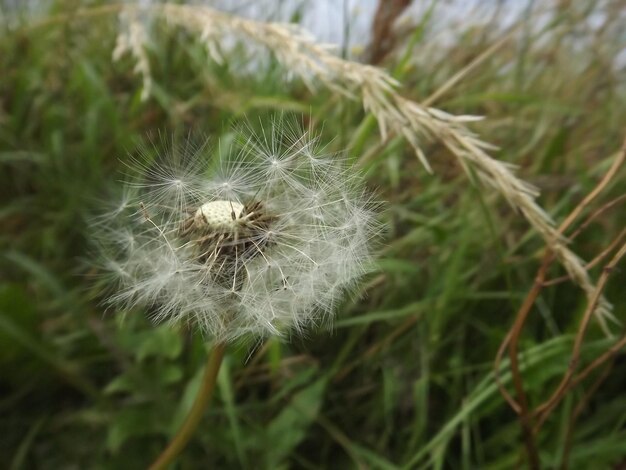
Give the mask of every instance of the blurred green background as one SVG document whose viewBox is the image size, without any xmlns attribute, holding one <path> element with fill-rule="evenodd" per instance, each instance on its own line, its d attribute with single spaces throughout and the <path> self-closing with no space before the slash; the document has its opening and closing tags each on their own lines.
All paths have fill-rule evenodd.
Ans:
<svg viewBox="0 0 626 470">
<path fill-rule="evenodd" d="M 2 4 L 0 48 L 0 467 L 13 469 L 144 468 L 158 455 L 183 419 L 193 397 L 208 350 L 203 340 L 191 331 L 152 325 L 140 310 L 123 315 L 101 306 L 102 291 L 94 279 L 87 218 L 101 207 L 118 179 L 124 160 L 156 133 L 183 135 L 191 131 L 227 140 L 232 122 L 268 122 L 273 114 L 288 111 L 311 121 L 325 144 L 359 162 L 370 186 L 384 202 L 385 239 L 379 255 L 379 270 L 362 281 L 362 299 L 345 302 L 331 327 L 298 337 L 230 348 L 220 373 L 217 393 L 196 434 L 175 468 L 503 468 L 525 465 L 519 421 L 499 393 L 493 376 L 493 358 L 534 278 L 544 247 L 541 238 L 493 191 L 473 183 L 439 142 L 426 142 L 424 149 L 435 175 L 426 173 L 407 144 L 397 137 L 384 142 L 362 106 L 322 88 L 311 92 L 269 55 L 251 65 L 247 43 L 233 44 L 220 64 L 210 59 L 198 37 L 155 21 L 147 51 L 154 81 L 153 96 L 141 101 L 142 83 L 131 56 L 111 61 L 120 24 L 116 14 L 80 15 L 77 7 L 91 8 L 99 2 L 60 0 L 42 3 L 28 11 L 6 0 Z M 518 30 L 506 45 L 496 48 L 433 104 L 450 113 L 486 115 L 486 120 L 471 126 L 483 139 L 502 148 L 494 156 L 520 166 L 519 176 L 541 188 L 540 204 L 560 222 L 600 179 L 620 148 L 626 122 L 626 38 L 623 2 L 606 0 L 545 2 L 540 14 L 532 1 L 520 9 Z M 457 23 L 441 40 L 439 18 L 447 2 L 420 2 L 420 9 L 381 39 L 375 31 L 370 45 L 342 51 L 385 68 L 402 82 L 400 93 L 420 103 L 509 33 L 502 28 L 507 4 L 495 4 L 492 17 Z M 567 396 L 535 439 L 544 468 L 605 469 L 626 467 L 626 356 L 620 351 L 611 370 L 574 425 L 570 416 L 600 370 Z M 564 283 L 543 290 L 521 339 L 524 384 L 533 406 L 546 399 L 567 368 L 572 342 L 587 300 L 575 286 Z M 622 203 L 600 215 L 570 246 L 587 261 L 595 257 L 617 237 L 626 221 Z M 617 319 L 626 320 L 625 272 L 616 270 L 606 290 Z M 593 323 L 586 337 L 582 361 L 588 363 L 612 344 Z M 591 210 L 625 193 L 622 169 Z M 296 8 L 290 20 L 297 22 L 304 14 Z M 512 390 L 506 366 L 501 379 Z M 564 274 L 554 265 L 550 278 Z M 596 279 L 601 265 L 590 272 Z"/>
</svg>

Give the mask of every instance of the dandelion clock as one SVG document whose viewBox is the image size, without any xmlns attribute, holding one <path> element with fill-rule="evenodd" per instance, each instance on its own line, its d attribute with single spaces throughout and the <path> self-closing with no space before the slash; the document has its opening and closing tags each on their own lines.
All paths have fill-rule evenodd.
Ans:
<svg viewBox="0 0 626 470">
<path fill-rule="evenodd" d="M 238 130 L 230 151 L 220 152 L 206 144 L 173 146 L 163 155 L 152 156 L 149 151 L 129 161 L 123 200 L 95 222 L 101 255 L 99 265 L 115 287 L 106 301 L 121 311 L 143 306 L 155 322 L 189 325 L 214 345 L 196 402 L 182 428 L 152 468 L 165 468 L 182 449 L 191 436 L 210 397 L 226 344 L 235 340 L 258 340 L 272 336 L 287 337 L 331 319 L 339 301 L 371 267 L 371 243 L 378 230 L 375 217 L 376 205 L 364 189 L 361 177 L 341 156 L 324 153 L 315 137 L 283 119 L 276 119 L 270 128 L 255 133 L 246 128 Z"/>
</svg>

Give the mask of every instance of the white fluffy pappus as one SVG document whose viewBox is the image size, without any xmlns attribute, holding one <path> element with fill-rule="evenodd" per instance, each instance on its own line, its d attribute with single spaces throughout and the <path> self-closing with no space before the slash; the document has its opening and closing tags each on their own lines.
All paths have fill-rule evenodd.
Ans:
<svg viewBox="0 0 626 470">
<path fill-rule="evenodd" d="M 371 243 L 381 229 L 375 218 L 378 206 L 367 193 L 358 172 L 337 155 L 323 153 L 316 136 L 278 118 L 271 127 L 256 134 L 248 129 L 239 130 L 229 152 L 214 152 L 205 144 L 196 147 L 189 142 L 181 147 L 173 145 L 166 154 L 154 157 L 149 150 L 129 163 L 131 176 L 125 184 L 123 200 L 93 222 L 94 235 L 100 248 L 99 270 L 115 285 L 107 302 L 123 309 L 146 306 L 154 322 L 187 323 L 217 341 L 229 341 L 244 336 L 261 337 L 299 332 L 332 316 L 339 301 L 372 266 Z"/>
</svg>

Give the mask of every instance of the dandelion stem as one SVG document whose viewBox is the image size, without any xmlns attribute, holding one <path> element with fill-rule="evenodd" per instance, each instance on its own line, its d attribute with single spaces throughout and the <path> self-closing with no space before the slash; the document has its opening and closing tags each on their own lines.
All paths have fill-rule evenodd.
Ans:
<svg viewBox="0 0 626 470">
<path fill-rule="evenodd" d="M 191 438 L 199 423 L 207 406 L 211 399 L 214 391 L 217 377 L 224 355 L 226 347 L 226 343 L 217 343 L 214 347 L 207 361 L 201 385 L 191 409 L 185 421 L 177 433 L 166 448 L 148 469 L 151 470 L 165 470 L 185 447 Z"/>
</svg>

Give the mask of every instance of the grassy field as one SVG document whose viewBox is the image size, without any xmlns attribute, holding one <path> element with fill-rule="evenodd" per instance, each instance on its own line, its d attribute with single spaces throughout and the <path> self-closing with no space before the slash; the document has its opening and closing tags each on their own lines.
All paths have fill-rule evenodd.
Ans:
<svg viewBox="0 0 626 470">
<path fill-rule="evenodd" d="M 568 237 L 583 227 L 568 246 L 584 260 L 599 259 L 587 270 L 614 308 L 608 336 L 594 319 L 585 327 L 590 298 L 569 280 L 533 290 L 538 269 L 545 260 L 546 240 L 470 165 L 466 172 L 439 134 L 419 142 L 433 172 L 428 174 L 410 144 L 393 132 L 383 139 L 371 112 L 327 82 L 314 79 L 310 89 L 269 46 L 224 37 L 220 57 L 212 57 L 195 31 L 155 18 L 145 25 L 149 39 L 140 51 L 111 60 L 121 25 L 116 7 L 99 8 L 88 2 L 58 0 L 37 17 L 4 16 L 0 38 L 0 458 L 7 469 L 144 468 L 158 455 L 181 424 L 193 400 L 210 344 L 191 329 L 152 325 L 142 310 L 124 313 L 102 307 L 104 293 L 94 268 L 89 217 L 102 209 L 127 160 L 156 134 L 183 136 L 190 132 L 228 142 L 232 125 L 246 120 L 267 125 L 275 114 L 290 113 L 310 122 L 329 151 L 345 151 L 383 203 L 384 239 L 378 251 L 378 270 L 362 280 L 359 299 L 345 300 L 332 324 L 304 335 L 230 346 L 218 378 L 216 395 L 176 468 L 397 468 L 506 469 L 516 467 L 618 469 L 626 466 L 626 356 L 622 347 L 626 312 L 626 273 L 615 257 L 615 269 L 603 269 L 624 245 L 624 169 L 620 167 L 564 234 Z M 618 161 L 626 128 L 625 16 L 619 1 L 599 1 L 557 2 L 541 16 L 530 7 L 516 27 L 501 31 L 498 16 L 451 32 L 449 45 L 433 40 L 439 4 L 413 26 L 400 28 L 393 49 L 377 63 L 399 80 L 398 95 L 458 115 L 485 115 L 486 120 L 467 124 L 482 140 L 500 147 L 489 153 L 496 159 L 520 166 L 517 175 L 542 190 L 537 202 L 560 225 Z M 534 301 L 519 336 L 519 373 L 513 373 L 507 353 L 500 366 L 500 382 L 522 406 L 532 432 L 498 389 L 493 361 L 530 292 Z M 575 372 L 591 371 L 573 382 L 545 418 L 530 413 L 551 396 L 566 372 L 580 331 L 585 331 Z M 546 280 L 567 274 L 557 261 L 546 265 Z M 149 66 L 149 74 L 133 73 L 138 61 Z"/>
</svg>

